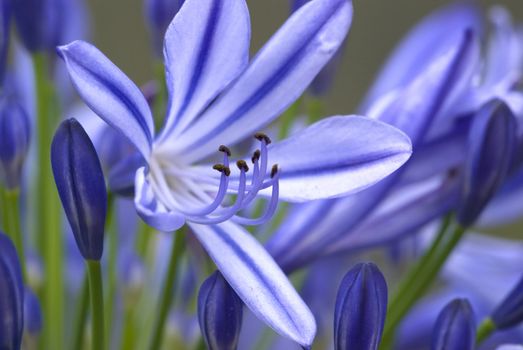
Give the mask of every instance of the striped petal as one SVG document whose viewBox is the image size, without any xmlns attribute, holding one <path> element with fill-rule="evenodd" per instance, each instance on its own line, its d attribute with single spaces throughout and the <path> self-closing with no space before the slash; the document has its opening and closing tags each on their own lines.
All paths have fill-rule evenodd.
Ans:
<svg viewBox="0 0 523 350">
<path fill-rule="evenodd" d="M 343 41 L 348 31 L 352 16 L 352 6 L 348 0 L 315 0 L 305 5 L 293 14 L 282 27 L 260 51 L 250 65 L 237 81 L 177 139 L 176 146 L 189 159 L 198 160 L 214 152 L 217 145 L 224 143 L 231 145 L 264 127 L 279 115 L 301 95 L 325 64 L 329 61 Z"/>
<path fill-rule="evenodd" d="M 313 316 L 285 275 L 271 257 L 252 235 L 240 227 L 230 222 L 214 226 L 189 224 L 202 244 L 216 264 L 220 271 L 238 295 L 254 314 L 281 335 L 285 336 L 306 347 L 311 345 L 316 332 L 316 324 Z"/>
<path fill-rule="evenodd" d="M 216 96 L 246 68 L 249 59 L 250 21 L 247 6 L 244 0 L 235 1 L 225 0 L 187 0 L 170 25 L 165 35 L 164 50 L 167 85 L 169 92 L 169 102 L 167 118 L 165 128 L 160 139 L 166 141 L 177 142 L 173 136 L 183 131 Z"/>
<path fill-rule="evenodd" d="M 144 96 L 136 85 L 102 53 L 92 45 L 83 41 L 75 41 L 67 45 L 58 48 L 59 55 L 65 62 L 68 71 L 74 85 L 84 102 L 100 117 L 113 127 L 121 132 L 133 143 L 146 159 L 149 155 L 154 133 L 152 115 Z"/>
</svg>

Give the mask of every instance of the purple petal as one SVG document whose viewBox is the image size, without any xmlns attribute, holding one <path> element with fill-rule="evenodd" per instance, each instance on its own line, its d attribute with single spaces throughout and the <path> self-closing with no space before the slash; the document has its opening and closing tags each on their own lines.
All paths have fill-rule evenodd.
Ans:
<svg viewBox="0 0 523 350">
<path fill-rule="evenodd" d="M 167 85 L 170 97 L 166 124 L 160 139 L 165 141 L 178 142 L 172 135 L 181 133 L 218 94 L 246 68 L 249 58 L 250 22 L 247 6 L 244 0 L 236 1 L 210 0 L 187 0 L 170 25 L 165 35 L 164 50 Z"/>
<path fill-rule="evenodd" d="M 202 244 L 216 264 L 222 274 L 243 301 L 255 315 L 266 323 L 277 332 L 295 341 L 303 346 L 311 346 L 316 332 L 316 324 L 312 314 L 280 268 L 266 251 L 251 234 L 240 227 L 230 222 L 213 226 L 189 224 Z"/>
<path fill-rule="evenodd" d="M 336 116 L 322 120 L 289 138 L 269 148 L 269 159 L 271 163 L 281 166 L 280 185 L 280 198 L 293 201 L 305 201 L 324 198 L 329 198 L 359 191 L 373 184 L 387 176 L 396 170 L 409 159 L 412 150 L 409 138 L 399 130 L 388 125 L 365 117 L 355 116 Z"/>
<path fill-rule="evenodd" d="M 75 41 L 67 45 L 58 48 L 59 55 L 63 58 L 73 83 L 84 102 L 99 116 L 116 129 L 123 133 L 147 159 L 150 152 L 154 132 L 151 112 L 143 95 L 139 89 L 128 77 L 94 46 L 86 42 L 80 41 Z"/>
<path fill-rule="evenodd" d="M 281 28 L 261 50 L 251 64 L 241 76 L 209 109 L 205 111 L 177 141 L 177 147 L 183 150 L 187 158 L 200 159 L 213 152 L 219 143 L 233 144 L 264 127 L 279 115 L 300 96 L 324 65 L 329 61 L 343 41 L 350 26 L 352 15 L 352 4 L 346 0 L 315 0 L 305 5 L 293 14 Z"/>
<path fill-rule="evenodd" d="M 183 226 L 185 222 L 185 217 L 179 213 L 171 211 L 158 201 L 145 175 L 145 168 L 142 167 L 136 171 L 135 186 L 135 198 L 134 200 L 137 211 L 140 217 L 149 225 L 161 231 L 167 232 L 171 232 L 176 230 Z"/>
</svg>

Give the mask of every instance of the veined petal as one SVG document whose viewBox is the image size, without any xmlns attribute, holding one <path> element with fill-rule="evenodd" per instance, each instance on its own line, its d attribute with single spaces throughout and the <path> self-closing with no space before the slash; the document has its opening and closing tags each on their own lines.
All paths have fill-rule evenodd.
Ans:
<svg viewBox="0 0 523 350">
<path fill-rule="evenodd" d="M 75 41 L 67 45 L 58 48 L 58 52 L 64 61 L 73 83 L 84 102 L 99 116 L 116 129 L 123 133 L 147 159 L 150 152 L 154 133 L 152 115 L 144 96 L 139 89 L 125 74 L 94 46 L 84 41 Z"/>
<path fill-rule="evenodd" d="M 200 159 L 215 151 L 216 145 L 222 143 L 233 144 L 264 127 L 279 115 L 300 96 L 324 65 L 329 61 L 343 41 L 350 26 L 352 15 L 352 4 L 346 0 L 314 0 L 305 5 L 293 14 L 282 27 L 260 51 L 250 65 L 237 81 L 177 139 L 176 147 L 183 150 L 184 156 L 193 160 Z"/>
<path fill-rule="evenodd" d="M 136 171 L 135 186 L 135 198 L 134 200 L 137 211 L 140 217 L 149 225 L 161 231 L 168 232 L 174 231 L 183 226 L 185 222 L 185 218 L 182 214 L 168 210 L 164 205 L 157 200 L 149 183 L 145 177 L 145 168 L 143 167 Z"/>
<path fill-rule="evenodd" d="M 176 142 L 173 138 L 175 134 L 180 134 L 218 94 L 246 68 L 249 59 L 250 21 L 247 6 L 244 0 L 235 1 L 225 0 L 187 0 L 169 26 L 165 36 L 164 49 L 166 72 L 167 87 L 169 91 L 169 102 L 167 118 L 160 140 Z"/>
<path fill-rule="evenodd" d="M 289 138 L 269 148 L 269 159 L 271 164 L 277 164 L 281 167 L 280 184 L 280 198 L 292 201 L 304 201 L 325 198 L 330 198 L 356 192 L 373 184 L 392 173 L 408 160 L 412 151 L 410 141 L 404 133 L 384 123 L 361 116 L 336 116 L 322 120 Z"/>
<path fill-rule="evenodd" d="M 216 264 L 222 274 L 243 301 L 255 315 L 266 323 L 277 332 L 307 347 L 311 345 L 316 332 L 316 324 L 312 314 L 280 268 L 266 251 L 251 234 L 232 222 L 225 223 L 213 226 L 188 223 L 200 241 Z"/>
</svg>

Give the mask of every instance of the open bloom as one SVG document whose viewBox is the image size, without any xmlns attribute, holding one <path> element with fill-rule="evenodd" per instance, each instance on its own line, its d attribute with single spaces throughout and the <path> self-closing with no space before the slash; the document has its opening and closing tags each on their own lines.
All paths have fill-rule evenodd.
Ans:
<svg viewBox="0 0 523 350">
<path fill-rule="evenodd" d="M 298 98 L 336 51 L 346 36 L 352 17 L 351 3 L 346 0 L 314 0 L 297 10 L 250 63 L 248 55 L 250 32 L 249 14 L 244 0 L 187 0 L 167 29 L 164 45 L 167 87 L 169 92 L 167 111 L 163 130 L 155 137 L 151 112 L 144 97 L 136 85 L 94 46 L 79 40 L 59 48 L 73 82 L 83 100 L 95 113 L 126 136 L 137 148 L 146 165 L 137 170 L 135 180 L 135 203 L 138 213 L 150 225 L 165 232 L 175 230 L 187 222 L 231 286 L 256 315 L 278 331 L 305 346 L 310 345 L 315 331 L 314 319 L 277 265 L 256 240 L 234 222 L 244 225 L 261 224 L 271 217 L 279 198 L 297 201 L 336 197 L 363 189 L 389 175 L 409 158 L 411 151 L 410 140 L 400 131 L 382 122 L 356 116 L 337 116 L 323 120 L 282 142 L 270 145 L 270 139 L 257 131 L 266 126 Z M 252 135 L 259 141 L 259 148 L 246 160 L 240 159 L 232 166 L 230 146 Z M 259 218 L 246 218 L 239 215 L 260 193 L 271 197 L 265 213 Z M 219 164 L 205 164 L 218 150 L 223 158 Z M 228 204 L 228 194 L 237 194 L 233 202 Z"/>
</svg>

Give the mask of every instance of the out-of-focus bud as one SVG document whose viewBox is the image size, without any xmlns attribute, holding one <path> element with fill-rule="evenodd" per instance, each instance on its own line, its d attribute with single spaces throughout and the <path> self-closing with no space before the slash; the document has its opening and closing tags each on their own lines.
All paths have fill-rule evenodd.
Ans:
<svg viewBox="0 0 523 350">
<path fill-rule="evenodd" d="M 154 47 L 158 55 L 161 55 L 164 36 L 167 28 L 172 20 L 183 4 L 185 0 L 145 0 L 145 9 Z"/>
<path fill-rule="evenodd" d="M 506 329 L 517 325 L 523 321 L 523 277 L 493 312 L 491 318 L 494 324 L 497 329 Z"/>
<path fill-rule="evenodd" d="M 198 318 L 202 335 L 209 350 L 233 350 L 237 348 L 238 340 L 242 322 L 243 304 L 242 302 L 220 273 L 217 271 L 205 280 L 200 289 L 198 297 Z"/>
<path fill-rule="evenodd" d="M 512 112 L 505 103 L 499 100 L 492 100 L 484 105 L 473 118 L 472 124 L 469 134 L 468 151 L 464 173 L 462 196 L 460 205 L 457 214 L 457 219 L 462 226 L 467 227 L 473 224 L 496 192 L 507 178 L 515 153 L 517 122 Z"/>
<path fill-rule="evenodd" d="M 445 306 L 438 317 L 433 333 L 431 349 L 434 350 L 473 350 L 475 342 L 475 318 L 470 303 L 464 299 L 455 299 Z"/>
<path fill-rule="evenodd" d="M 351 269 L 345 276 L 342 281 L 337 294 L 334 318 L 334 346 L 336 350 L 354 349 L 359 350 L 377 350 L 381 340 L 386 314 L 388 296 L 386 281 L 377 266 L 371 263 L 360 263 Z"/>
<path fill-rule="evenodd" d="M 9 33 L 11 13 L 11 8 L 9 0 L 0 0 L 0 87 L 2 86 L 4 79 L 6 68 L 10 34 Z"/>
<path fill-rule="evenodd" d="M 21 269 L 16 250 L 12 242 L 4 233 L 0 232 L 0 349 L 15 350 L 20 349 L 22 339 L 24 324 L 23 306 L 24 302 L 24 289 L 22 279 Z"/>
<path fill-rule="evenodd" d="M 124 293 L 128 301 L 133 303 L 138 300 L 138 296 L 140 295 L 146 280 L 145 276 L 146 274 L 144 265 L 140 257 L 131 251 L 121 254 L 119 261 L 119 269 L 121 278 L 121 282 L 124 288 Z"/>
<path fill-rule="evenodd" d="M 43 323 L 42 313 L 39 300 L 38 300 L 37 296 L 33 293 L 31 289 L 26 287 L 25 289 L 24 302 L 24 321 L 25 325 L 26 333 L 32 336 L 37 336 L 41 332 Z"/>
<path fill-rule="evenodd" d="M 79 122 L 74 119 L 68 119 L 61 123 L 56 132 L 51 147 L 51 161 L 55 181 L 61 201 L 79 249 L 83 257 L 88 260 L 100 260 L 103 252 L 104 229 L 107 207 L 107 196 L 102 169 L 93 144 Z"/>
<path fill-rule="evenodd" d="M 6 188 L 13 189 L 19 187 L 21 178 L 22 167 L 28 151 L 30 139 L 30 123 L 29 118 L 23 108 L 11 98 L 4 97 L 0 99 L 0 179 Z"/>
</svg>

